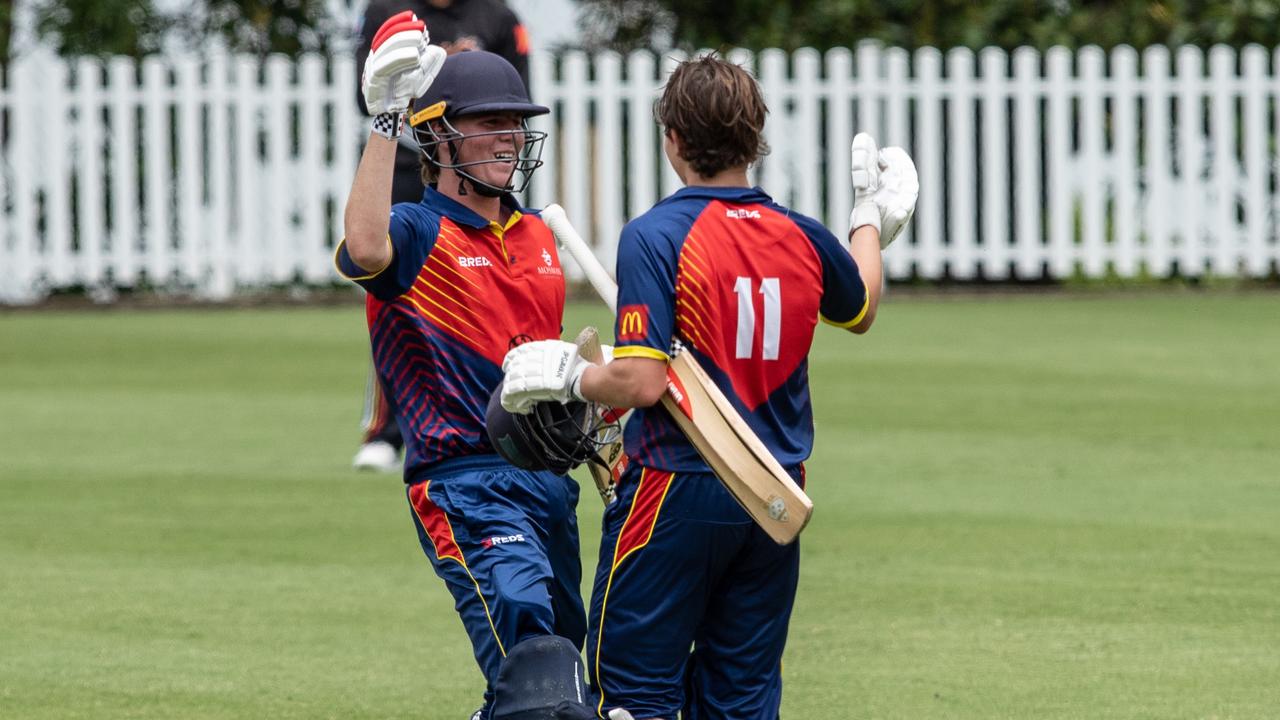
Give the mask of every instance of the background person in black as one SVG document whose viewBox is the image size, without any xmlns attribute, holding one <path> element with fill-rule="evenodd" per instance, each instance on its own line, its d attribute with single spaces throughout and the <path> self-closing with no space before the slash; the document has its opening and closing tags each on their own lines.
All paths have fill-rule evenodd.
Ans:
<svg viewBox="0 0 1280 720">
<path fill-rule="evenodd" d="M 425 22 L 433 42 L 451 54 L 468 50 L 484 50 L 500 55 L 515 67 L 527 89 L 529 88 L 528 65 L 529 43 L 527 33 L 512 10 L 501 0 L 371 0 L 362 19 L 359 31 L 360 43 L 356 51 L 356 70 L 358 79 L 368 56 L 374 34 L 385 20 L 399 12 L 409 10 Z M 393 186 L 393 202 L 416 202 L 422 198 L 423 188 L 420 177 L 417 146 L 410 138 L 408 147 L 403 142 L 396 157 L 396 171 Z M 367 111 L 357 91 L 357 101 L 362 111 Z"/>
<path fill-rule="evenodd" d="M 360 38 L 356 52 L 357 102 L 362 112 L 368 113 L 360 89 L 360 80 L 376 31 L 388 18 L 407 9 L 426 23 L 433 44 L 438 45 L 451 54 L 471 50 L 484 50 L 500 55 L 514 66 L 528 90 L 529 44 L 527 32 L 513 11 L 501 0 L 370 0 L 357 30 Z M 383 391 L 372 369 L 367 386 L 363 420 L 364 434 L 361 445 L 353 460 L 354 468 L 391 472 L 400 470 L 399 455 L 403 442 L 396 418 L 398 409 Z M 403 133 L 397 150 L 391 203 L 420 201 L 424 191 L 420 173 L 418 148 L 410 133 Z"/>
</svg>

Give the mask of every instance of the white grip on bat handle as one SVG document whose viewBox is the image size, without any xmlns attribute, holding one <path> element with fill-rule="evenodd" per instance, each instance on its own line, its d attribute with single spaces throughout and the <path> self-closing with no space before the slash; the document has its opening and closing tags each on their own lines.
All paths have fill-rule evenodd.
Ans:
<svg viewBox="0 0 1280 720">
<path fill-rule="evenodd" d="M 541 218 L 553 233 L 560 248 L 567 250 L 583 270 L 589 282 L 608 307 L 615 313 L 617 309 L 617 287 L 615 282 L 583 239 L 572 226 L 563 208 L 554 203 L 545 207 L 541 212 Z"/>
</svg>

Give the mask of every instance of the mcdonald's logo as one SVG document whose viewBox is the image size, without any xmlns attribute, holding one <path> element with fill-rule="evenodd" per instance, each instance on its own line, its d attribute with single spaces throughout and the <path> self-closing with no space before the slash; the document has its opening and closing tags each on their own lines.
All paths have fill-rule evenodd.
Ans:
<svg viewBox="0 0 1280 720">
<path fill-rule="evenodd" d="M 618 342 L 644 340 L 647 335 L 647 326 L 648 310 L 647 305 L 624 305 L 619 309 L 617 338 Z"/>
</svg>

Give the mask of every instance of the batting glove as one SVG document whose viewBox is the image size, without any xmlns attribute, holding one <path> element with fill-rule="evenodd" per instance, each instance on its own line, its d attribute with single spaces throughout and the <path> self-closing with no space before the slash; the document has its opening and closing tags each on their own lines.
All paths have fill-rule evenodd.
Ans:
<svg viewBox="0 0 1280 720">
<path fill-rule="evenodd" d="M 880 185 L 879 151 L 875 140 L 868 133 L 857 133 L 851 144 L 851 177 L 854 194 L 854 206 L 850 218 L 850 233 L 866 225 L 873 226 L 877 231 L 881 231 L 881 212 L 874 199 L 874 194 Z"/>
<path fill-rule="evenodd" d="M 919 178 L 914 163 L 905 150 L 899 147 L 888 147 L 880 151 L 879 160 L 880 169 L 879 186 L 873 194 L 873 199 L 880 212 L 881 222 L 880 242 L 882 250 L 895 240 L 907 226 L 913 216 L 919 193 Z"/>
<path fill-rule="evenodd" d="M 580 356 L 576 344 L 555 340 L 529 342 L 510 350 L 504 359 L 503 368 L 505 375 L 501 403 L 507 411 L 519 414 L 527 414 L 537 402 L 552 401 L 563 403 L 583 399 L 580 393 L 581 377 L 590 363 Z"/>
<path fill-rule="evenodd" d="M 446 57 L 445 49 L 429 44 L 429 35 L 424 23 L 411 12 L 405 11 L 389 18 L 379 29 L 373 40 L 370 54 L 365 64 L 362 79 L 362 91 L 369 113 L 376 116 L 386 113 L 398 114 L 405 112 L 413 100 L 426 92 L 438 73 Z"/>
</svg>

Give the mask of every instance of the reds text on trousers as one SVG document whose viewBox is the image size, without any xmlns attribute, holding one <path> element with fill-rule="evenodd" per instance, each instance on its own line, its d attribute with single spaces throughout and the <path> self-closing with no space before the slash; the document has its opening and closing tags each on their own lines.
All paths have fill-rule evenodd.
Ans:
<svg viewBox="0 0 1280 720">
<path fill-rule="evenodd" d="M 515 469 L 494 455 L 450 461 L 447 468 L 406 489 L 422 548 L 455 599 L 456 608 L 471 639 L 476 660 L 488 682 L 486 706 L 492 701 L 492 685 L 507 650 L 526 638 L 552 634 L 565 637 L 581 648 L 585 632 L 585 613 L 580 591 L 581 570 L 576 511 L 579 485 L 570 478 Z"/>
</svg>

